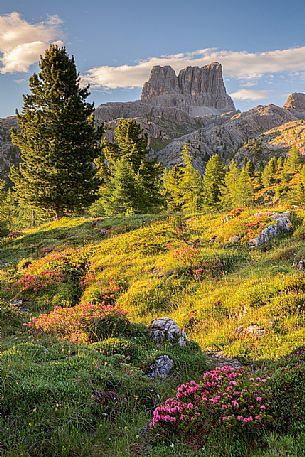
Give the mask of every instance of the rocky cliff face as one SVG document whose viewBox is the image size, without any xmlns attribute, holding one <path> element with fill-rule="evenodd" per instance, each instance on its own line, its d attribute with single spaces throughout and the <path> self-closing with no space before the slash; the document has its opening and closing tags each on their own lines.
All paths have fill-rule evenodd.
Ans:
<svg viewBox="0 0 305 457">
<path fill-rule="evenodd" d="M 17 127 L 17 120 L 15 116 L 11 116 L 0 120 L 0 178 L 7 178 L 11 165 L 19 163 L 19 150 L 16 146 L 12 145 L 10 137 L 10 129 L 13 127 Z"/>
<path fill-rule="evenodd" d="M 221 64 L 216 62 L 201 68 L 190 66 L 180 71 L 177 77 L 175 71 L 169 66 L 162 67 L 158 66 L 153 67 L 149 80 L 144 84 L 141 99 L 142 102 L 153 106 L 174 107 L 187 111 L 189 115 L 193 117 L 232 111 L 236 111 L 231 97 L 226 92 L 223 80 Z"/>
<path fill-rule="evenodd" d="M 263 133 L 288 122 L 293 122 L 299 119 L 288 110 L 271 104 L 264 106 L 261 105 L 248 111 L 241 113 L 235 115 L 229 119 L 224 118 L 223 122 L 213 123 L 203 127 L 180 138 L 176 139 L 161 150 L 152 152 L 152 157 L 160 161 L 167 167 L 181 160 L 179 152 L 184 144 L 187 144 L 194 158 L 194 164 L 199 171 L 203 171 L 206 162 L 213 154 L 218 153 L 226 163 L 235 155 L 236 155 L 244 143 L 250 139 L 259 138 Z M 241 161 L 240 155 L 238 160 Z"/>
</svg>

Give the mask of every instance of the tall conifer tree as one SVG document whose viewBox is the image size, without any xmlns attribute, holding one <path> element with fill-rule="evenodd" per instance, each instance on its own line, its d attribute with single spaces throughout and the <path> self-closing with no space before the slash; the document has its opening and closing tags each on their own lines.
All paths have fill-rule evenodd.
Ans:
<svg viewBox="0 0 305 457">
<path fill-rule="evenodd" d="M 85 101 L 89 95 L 88 87 L 81 88 L 79 82 L 79 76 L 73 59 L 68 56 L 65 49 L 51 44 L 39 62 L 40 72 L 32 75 L 29 81 L 30 94 L 24 96 L 24 105 L 21 113 L 17 113 L 19 130 L 12 130 L 12 142 L 20 148 L 21 162 L 19 169 L 13 169 L 11 175 L 19 200 L 34 208 L 52 211 L 58 218 L 65 213 L 79 210 L 90 204 L 95 198 L 98 183 L 95 174 L 93 162 L 99 151 L 98 141 L 101 132 L 95 128 L 93 115 L 94 107 Z"/>
<path fill-rule="evenodd" d="M 218 208 L 220 204 L 221 191 L 224 181 L 225 171 L 225 167 L 221 159 L 218 154 L 214 154 L 209 160 L 206 165 L 205 172 L 203 178 L 203 193 L 204 201 L 205 205 L 211 208 Z"/>
</svg>

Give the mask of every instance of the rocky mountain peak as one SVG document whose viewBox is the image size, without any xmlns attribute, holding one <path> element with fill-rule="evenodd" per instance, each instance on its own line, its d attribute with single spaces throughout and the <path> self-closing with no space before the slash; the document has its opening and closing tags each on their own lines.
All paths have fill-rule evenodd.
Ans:
<svg viewBox="0 0 305 457">
<path fill-rule="evenodd" d="M 288 109 L 292 109 L 298 111 L 305 111 L 305 93 L 294 93 L 289 95 L 284 105 L 284 108 Z"/>
<path fill-rule="evenodd" d="M 157 66 L 153 67 L 149 80 L 144 85 L 141 98 L 142 102 L 155 106 L 170 106 L 186 110 L 192 117 L 210 114 L 216 114 L 222 112 L 235 111 L 234 103 L 231 98 L 227 93 L 225 88 L 222 73 L 222 65 L 216 61 L 203 67 L 189 66 L 181 70 L 177 76 L 173 68 L 169 66 Z"/>
</svg>

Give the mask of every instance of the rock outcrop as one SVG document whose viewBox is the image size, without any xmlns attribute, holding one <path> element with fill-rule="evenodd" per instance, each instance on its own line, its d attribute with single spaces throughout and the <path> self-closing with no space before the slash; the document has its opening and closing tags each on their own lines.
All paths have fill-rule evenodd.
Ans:
<svg viewBox="0 0 305 457">
<path fill-rule="evenodd" d="M 11 116 L 0 120 L 0 178 L 7 178 L 11 165 L 19 163 L 19 150 L 16 146 L 12 145 L 10 137 L 10 129 L 17 126 L 17 120 L 15 116 Z"/>
<path fill-rule="evenodd" d="M 186 346 L 186 336 L 185 332 L 181 330 L 181 329 L 175 321 L 170 318 L 166 317 L 162 317 L 155 320 L 149 325 L 148 329 L 148 333 L 152 340 L 158 343 L 170 342 L 174 343 L 176 342 L 179 346 L 184 347 Z"/>
<path fill-rule="evenodd" d="M 254 239 L 250 242 L 252 246 L 261 246 L 269 241 L 273 238 L 291 230 L 292 226 L 290 219 L 290 212 L 278 213 L 274 212 L 271 216 L 274 221 L 271 225 L 267 226 L 259 235 L 258 237 Z"/>
<path fill-rule="evenodd" d="M 234 153 L 238 155 L 238 151 L 246 141 L 252 138 L 257 138 L 265 132 L 273 128 L 288 122 L 296 121 L 297 117 L 293 115 L 290 111 L 272 104 L 269 105 L 260 105 L 248 111 L 236 114 L 229 118 L 218 117 L 216 122 L 205 126 L 195 131 L 181 137 L 168 144 L 162 149 L 154 153 L 153 157 L 161 162 L 167 167 L 181 160 L 179 152 L 184 144 L 187 144 L 193 156 L 193 163 L 199 171 L 203 170 L 206 162 L 213 154 L 218 153 L 226 163 Z M 238 159 L 239 163 L 244 156 L 244 152 Z"/>
<path fill-rule="evenodd" d="M 156 66 L 152 69 L 149 81 L 145 83 L 142 92 L 141 101 L 152 106 L 173 107 L 179 108 L 187 112 L 192 117 L 218 114 L 224 112 L 235 111 L 235 107 L 233 101 L 226 91 L 223 80 L 221 63 L 215 62 L 201 68 L 189 66 L 179 72 L 178 77 L 170 66 Z"/>
<path fill-rule="evenodd" d="M 289 95 L 284 105 L 284 108 L 288 109 L 292 109 L 298 111 L 305 111 L 305 93 L 293 93 Z"/>
<path fill-rule="evenodd" d="M 154 379 L 158 378 L 163 379 L 167 378 L 174 367 L 174 363 L 172 359 L 167 355 L 161 355 L 155 359 L 154 363 L 150 366 L 147 374 L 150 378 Z"/>
</svg>

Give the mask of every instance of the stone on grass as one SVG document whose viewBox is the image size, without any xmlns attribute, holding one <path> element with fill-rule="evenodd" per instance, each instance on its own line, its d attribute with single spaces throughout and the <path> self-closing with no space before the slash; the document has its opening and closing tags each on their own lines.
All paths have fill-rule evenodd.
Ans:
<svg viewBox="0 0 305 457">
<path fill-rule="evenodd" d="M 174 363 L 172 359 L 167 355 L 161 355 L 155 359 L 154 363 L 150 366 L 147 374 L 149 378 L 155 379 L 157 378 L 164 379 L 168 377 L 174 366 Z"/>
<path fill-rule="evenodd" d="M 285 212 L 279 213 L 273 212 L 270 217 L 275 221 L 271 225 L 267 226 L 255 239 L 251 240 L 251 244 L 255 246 L 260 246 L 268 242 L 273 238 L 283 233 L 291 230 L 292 226 L 290 219 L 290 212 Z"/>
<path fill-rule="evenodd" d="M 235 333 L 239 336 L 246 337 L 248 336 L 258 338 L 262 337 L 267 334 L 267 330 L 266 330 L 262 327 L 256 324 L 251 324 L 253 325 L 245 326 L 239 326 L 235 331 Z"/>
<path fill-rule="evenodd" d="M 170 318 L 166 317 L 162 317 L 157 319 L 156 319 L 149 325 L 148 329 L 148 333 L 152 340 L 158 343 L 162 343 L 167 341 L 175 343 L 175 342 L 181 347 L 186 347 L 186 336 L 185 332 L 181 330 L 181 329 L 175 321 Z"/>
</svg>

